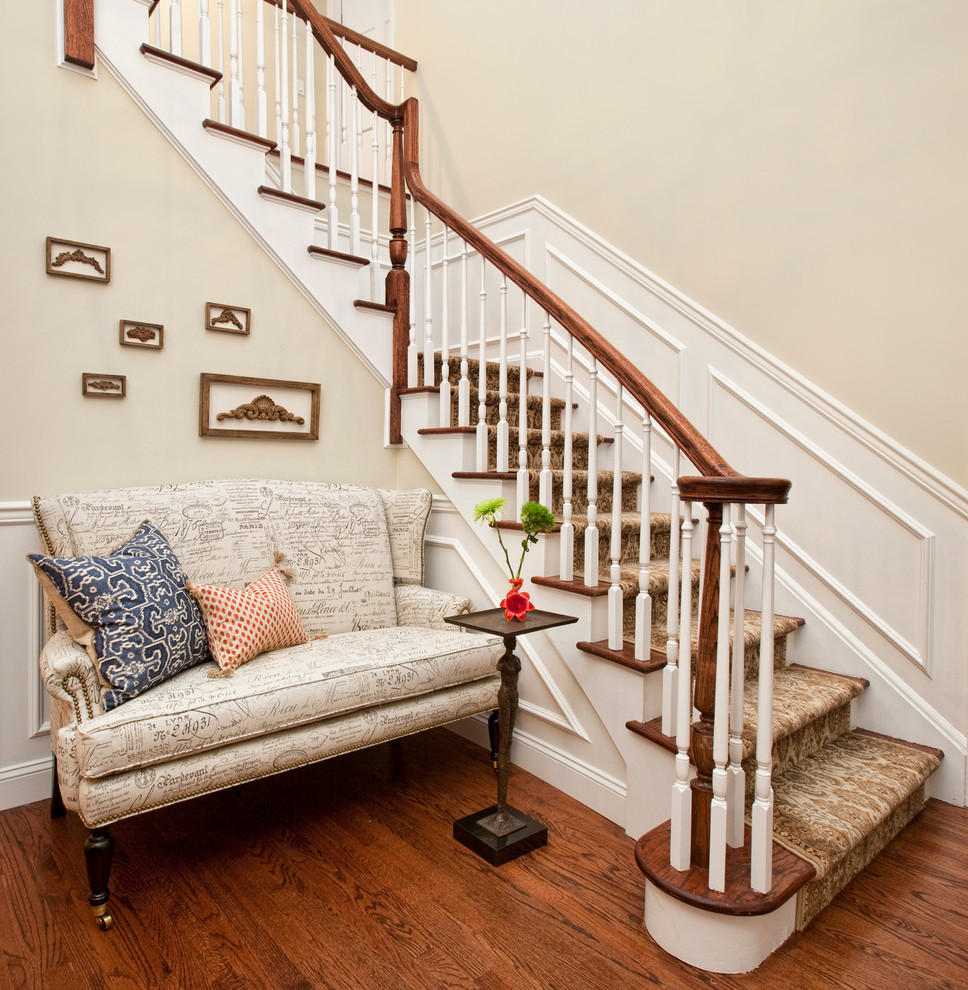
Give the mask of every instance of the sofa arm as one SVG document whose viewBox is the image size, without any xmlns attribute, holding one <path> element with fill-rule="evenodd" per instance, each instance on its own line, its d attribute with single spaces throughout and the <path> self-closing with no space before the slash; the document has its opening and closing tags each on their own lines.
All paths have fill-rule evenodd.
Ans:
<svg viewBox="0 0 968 990">
<path fill-rule="evenodd" d="M 84 647 L 76 644 L 66 630 L 61 630 L 50 638 L 41 652 L 40 661 L 41 674 L 52 703 L 61 706 L 67 705 L 73 713 L 74 721 L 79 723 L 95 716 L 101 712 L 100 700 L 102 689 L 93 664 Z"/>
<path fill-rule="evenodd" d="M 445 616 L 465 613 L 471 611 L 471 601 L 466 597 L 428 588 L 418 585 L 397 585 L 395 589 L 398 626 L 413 626 L 454 631 L 456 627 L 443 621 Z"/>
</svg>

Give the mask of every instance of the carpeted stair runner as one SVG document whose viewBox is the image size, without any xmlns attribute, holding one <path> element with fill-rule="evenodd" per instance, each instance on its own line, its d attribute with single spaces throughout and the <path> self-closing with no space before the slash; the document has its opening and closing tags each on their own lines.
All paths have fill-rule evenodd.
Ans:
<svg viewBox="0 0 968 990">
<path fill-rule="evenodd" d="M 924 806 L 924 782 L 940 763 L 940 752 L 851 729 L 851 702 L 868 686 L 863 680 L 787 663 L 787 637 L 803 624 L 801 618 L 774 616 L 773 755 L 774 839 L 815 867 L 817 876 L 797 894 L 797 928 L 803 928 Z M 634 641 L 635 603 L 640 581 L 639 549 L 641 522 L 637 501 L 640 473 L 623 472 L 619 584 L 624 595 L 623 635 L 627 643 Z M 650 522 L 649 594 L 652 600 L 652 658 L 654 667 L 666 651 L 671 515 L 654 512 Z M 743 750 L 748 809 L 754 793 L 759 650 L 762 634 L 760 613 L 746 610 L 744 620 L 744 673 L 745 679 Z M 588 434 L 573 434 L 572 523 L 575 529 L 574 573 L 578 578 L 584 572 L 584 532 L 587 527 Z M 598 471 L 599 583 L 611 584 L 612 471 Z M 552 510 L 561 523 L 564 437 L 560 427 L 565 401 L 552 399 L 551 465 L 553 472 Z M 541 463 L 541 395 L 529 395 L 527 443 L 531 499 L 537 499 Z M 495 471 L 499 401 L 497 364 L 487 363 L 486 421 L 489 425 L 489 471 Z M 518 369 L 508 370 L 509 473 L 516 472 L 518 452 Z M 675 752 L 675 741 L 661 735 L 661 718 L 647 723 L 629 722 L 629 727 Z M 699 560 L 692 561 L 693 664 L 698 650 Z M 471 426 L 478 420 L 477 362 L 471 361 Z M 458 362 L 451 361 L 451 382 L 456 385 Z M 596 440 L 606 452 L 610 441 L 600 436 Z M 456 397 L 451 422 L 456 426 Z"/>
</svg>

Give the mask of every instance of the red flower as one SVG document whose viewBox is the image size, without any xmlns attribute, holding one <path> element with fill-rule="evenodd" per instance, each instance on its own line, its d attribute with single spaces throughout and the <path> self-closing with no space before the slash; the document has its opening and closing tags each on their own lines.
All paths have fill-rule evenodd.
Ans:
<svg viewBox="0 0 968 990">
<path fill-rule="evenodd" d="M 524 579 L 511 579 L 512 589 L 504 600 L 500 603 L 500 607 L 505 608 L 506 619 L 509 621 L 515 618 L 523 622 L 527 612 L 536 609 L 530 598 L 529 593 L 519 591 Z"/>
</svg>

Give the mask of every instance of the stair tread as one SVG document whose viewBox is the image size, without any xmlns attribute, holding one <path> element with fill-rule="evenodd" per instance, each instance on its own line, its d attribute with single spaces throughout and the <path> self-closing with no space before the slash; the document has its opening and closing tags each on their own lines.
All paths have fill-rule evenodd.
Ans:
<svg viewBox="0 0 968 990">
<path fill-rule="evenodd" d="M 816 866 L 819 877 L 825 876 L 847 853 L 888 819 L 892 812 L 920 788 L 941 762 L 936 754 L 925 748 L 855 730 L 841 735 L 774 778 L 774 834 L 777 840 Z"/>
<path fill-rule="evenodd" d="M 796 665 L 788 665 L 774 671 L 774 706 L 772 724 L 774 742 L 790 735 L 850 701 L 861 693 L 866 685 L 862 680 L 832 672 Z M 755 679 L 750 679 L 744 687 L 743 759 L 748 758 L 755 749 L 756 717 L 758 708 Z M 661 717 L 644 722 L 630 721 L 626 727 L 662 746 L 671 752 L 676 752 L 675 738 L 661 733 Z"/>
</svg>

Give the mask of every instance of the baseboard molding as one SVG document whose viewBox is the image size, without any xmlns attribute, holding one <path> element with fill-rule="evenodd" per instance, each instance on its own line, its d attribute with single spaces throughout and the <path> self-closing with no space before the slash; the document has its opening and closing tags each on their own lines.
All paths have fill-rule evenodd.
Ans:
<svg viewBox="0 0 968 990">
<path fill-rule="evenodd" d="M 545 781 L 559 790 L 624 828 L 626 816 L 626 787 L 623 783 L 598 771 L 594 768 L 551 746 L 546 742 L 516 727 L 514 733 L 512 753 L 513 764 Z M 452 724 L 449 728 L 457 734 L 489 750 L 490 746 L 488 738 L 486 716 L 475 716 Z M 509 785 L 509 801 L 513 801 L 513 776 Z"/>
<path fill-rule="evenodd" d="M 51 797 L 51 757 L 0 769 L 0 811 Z"/>
</svg>

